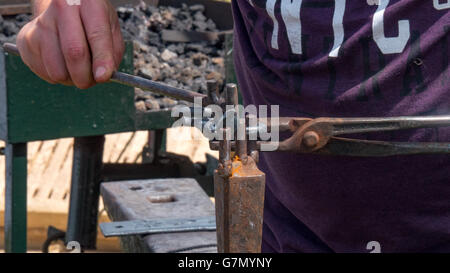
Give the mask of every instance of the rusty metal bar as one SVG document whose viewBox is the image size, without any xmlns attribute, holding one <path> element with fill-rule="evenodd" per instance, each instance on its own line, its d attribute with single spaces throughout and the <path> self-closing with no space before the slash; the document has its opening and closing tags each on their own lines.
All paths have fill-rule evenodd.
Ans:
<svg viewBox="0 0 450 273">
<path fill-rule="evenodd" d="M 232 172 L 232 176 L 223 175 L 222 170 L 218 169 L 214 175 L 216 214 L 218 251 L 221 253 L 261 253 L 263 215 L 265 183 L 265 175 L 257 168 L 255 163 L 251 157 L 249 157 L 245 165 L 240 161 L 233 162 Z"/>
<path fill-rule="evenodd" d="M 217 143 L 219 151 L 219 167 L 216 171 L 214 177 L 217 233 L 218 251 L 221 253 L 261 253 L 263 213 L 264 204 L 265 176 L 257 167 L 255 162 L 252 157 L 247 157 L 247 132 L 244 131 L 244 139 L 236 139 L 237 133 L 235 132 L 230 136 L 232 128 L 225 128 L 220 130 L 224 136 L 224 140 L 221 140 Z M 244 122 L 244 129 L 246 123 L 244 118 L 240 117 L 237 111 L 238 99 L 238 94 L 236 84 L 230 84 L 226 86 L 225 95 L 225 101 L 227 106 L 236 106 L 233 111 L 228 110 L 226 114 L 227 119 L 231 118 L 240 122 Z M 232 143 L 236 145 L 237 157 L 231 158 Z"/>
</svg>

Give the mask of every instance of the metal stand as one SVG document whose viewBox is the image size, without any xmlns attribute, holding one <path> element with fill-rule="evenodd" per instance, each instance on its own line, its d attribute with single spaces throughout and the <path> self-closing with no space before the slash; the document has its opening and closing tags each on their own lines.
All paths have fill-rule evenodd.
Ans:
<svg viewBox="0 0 450 273">
<path fill-rule="evenodd" d="M 27 250 L 27 143 L 21 143 L 19 144 L 7 144 L 5 148 L 6 164 L 6 181 L 5 204 L 5 251 L 15 253 L 25 253 Z"/>
<path fill-rule="evenodd" d="M 92 249 L 96 248 L 97 227 L 101 177 L 103 152 L 105 136 L 95 136 L 93 137 L 85 137 L 75 138 L 74 148 L 71 189 L 69 213 L 66 237 L 66 243 L 73 241 L 78 242 L 81 246 L 83 250 Z"/>
</svg>

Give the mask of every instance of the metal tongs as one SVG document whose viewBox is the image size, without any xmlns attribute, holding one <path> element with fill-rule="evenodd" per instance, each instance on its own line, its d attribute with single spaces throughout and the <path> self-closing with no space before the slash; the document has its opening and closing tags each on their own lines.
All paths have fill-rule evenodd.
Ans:
<svg viewBox="0 0 450 273">
<path fill-rule="evenodd" d="M 279 144 L 278 151 L 291 151 L 301 153 L 309 153 L 333 155 L 358 156 L 372 157 L 383 156 L 423 154 L 446 154 L 450 153 L 450 143 L 418 142 L 393 142 L 366 140 L 337 137 L 342 135 L 378 132 L 425 128 L 447 127 L 450 126 L 450 115 L 444 116 L 410 117 L 374 118 L 333 118 L 301 119 L 293 118 L 289 120 L 288 124 L 289 130 L 293 132 L 292 136 Z"/>
<path fill-rule="evenodd" d="M 443 116 L 411 117 L 369 118 L 319 118 L 315 119 L 307 118 L 285 117 L 279 118 L 278 122 L 271 125 L 271 119 L 260 120 L 258 126 L 254 128 L 247 127 L 248 135 L 250 131 L 274 129 L 273 127 L 280 132 L 292 132 L 292 136 L 283 141 L 275 142 L 257 140 L 252 143 L 253 150 L 262 151 L 277 151 L 310 154 L 367 157 L 379 157 L 399 155 L 432 154 L 450 154 L 450 142 L 397 142 L 381 141 L 347 138 L 347 135 L 354 134 L 370 133 L 413 129 L 446 127 L 450 126 L 450 115 Z M 219 149 L 219 141 L 212 141 L 210 145 L 211 149 L 215 150 Z M 236 149 L 235 141 L 231 141 L 231 145 L 232 151 Z M 261 149 L 263 143 L 267 147 L 271 146 L 271 149 Z M 346 137 L 338 137 L 342 135 L 346 135 Z"/>
</svg>

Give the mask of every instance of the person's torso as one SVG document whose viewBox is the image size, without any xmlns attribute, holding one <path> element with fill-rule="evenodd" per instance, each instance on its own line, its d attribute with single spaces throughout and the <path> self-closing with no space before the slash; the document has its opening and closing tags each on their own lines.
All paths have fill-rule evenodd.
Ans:
<svg viewBox="0 0 450 273">
<path fill-rule="evenodd" d="M 235 36 L 234 52 L 236 69 L 240 90 L 246 104 L 267 105 L 280 105 L 280 116 L 325 117 L 370 117 L 432 115 L 444 115 L 450 112 L 450 80 L 449 59 L 450 1 L 422 0 L 234 0 Z M 266 204 L 266 226 L 272 226 L 271 243 L 277 251 L 307 251 L 321 249 L 306 246 L 293 238 L 300 235 L 294 224 L 284 226 L 278 222 L 283 216 L 290 221 L 299 220 L 326 245 L 336 251 L 364 251 L 368 241 L 380 241 L 386 251 L 404 251 L 436 249 L 439 244 L 450 243 L 450 190 L 448 174 L 450 167 L 450 156 L 420 156 L 367 159 L 321 157 L 278 153 L 262 154 L 261 168 L 268 175 L 268 200 L 277 200 Z M 405 141 L 450 141 L 450 128 L 409 131 L 374 135 L 381 139 Z M 273 209 L 278 202 L 285 211 Z"/>
</svg>

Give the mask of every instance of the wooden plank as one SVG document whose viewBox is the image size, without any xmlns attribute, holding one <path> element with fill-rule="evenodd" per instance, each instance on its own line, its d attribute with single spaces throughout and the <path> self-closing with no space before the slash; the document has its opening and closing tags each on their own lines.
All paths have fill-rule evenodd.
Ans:
<svg viewBox="0 0 450 273">
<path fill-rule="evenodd" d="M 64 146 L 62 152 L 65 155 L 61 162 L 56 162 L 57 165 L 54 171 L 57 175 L 55 178 L 58 182 L 53 190 L 53 198 L 65 203 L 69 200 L 70 190 L 70 185 L 72 169 L 73 147 L 73 139 L 71 139 L 68 146 Z"/>
<path fill-rule="evenodd" d="M 60 169 L 62 161 L 69 162 L 66 157 L 68 149 L 72 150 L 73 146 L 73 139 L 61 139 L 56 142 L 57 146 L 52 150 L 52 155 L 47 162 L 45 170 L 43 174 L 43 180 L 47 188 L 42 197 L 46 199 L 52 199 L 60 201 L 63 201 L 63 197 L 65 189 L 64 185 L 70 184 L 70 176 L 60 177 L 61 174 Z M 64 152 L 55 153 L 55 151 L 60 150 Z"/>
<path fill-rule="evenodd" d="M 31 13 L 31 5 L 29 4 L 9 4 L 7 5 L 1 5 L 0 8 L 0 15 L 15 15 L 25 13 Z"/>
<path fill-rule="evenodd" d="M 138 163 L 136 159 L 142 152 L 144 146 L 147 141 L 147 132 L 135 132 L 132 138 L 128 141 L 124 147 L 123 151 L 121 152 L 121 156 L 119 160 L 119 163 L 129 163 L 127 164 Z"/>
<path fill-rule="evenodd" d="M 57 142 L 58 141 L 47 141 L 43 142 L 38 154 L 40 156 L 33 162 L 33 166 L 30 170 L 28 176 L 30 177 L 28 187 L 29 187 L 28 194 L 29 198 L 36 199 L 45 200 L 44 196 L 45 196 L 48 191 L 47 184 L 46 182 L 49 181 L 45 178 L 44 171 L 48 161 L 54 151 L 54 148 Z"/>
<path fill-rule="evenodd" d="M 180 178 L 182 179 L 165 179 L 143 180 L 107 183 L 102 184 L 101 191 L 105 206 L 109 216 L 112 220 L 117 221 L 152 219 L 169 219 L 190 218 L 214 216 L 215 212 L 214 205 L 205 193 L 194 179 Z M 217 252 L 217 247 L 206 247 L 204 246 L 216 244 L 216 232 L 181 232 L 179 233 L 155 234 L 144 236 L 131 236 L 121 237 L 121 243 L 124 251 L 131 252 L 148 252 L 165 253 L 187 248 L 194 247 L 192 250 L 180 252 Z M 151 203 L 150 198 L 163 195 L 174 197 L 175 202 L 159 203 Z"/>
</svg>

